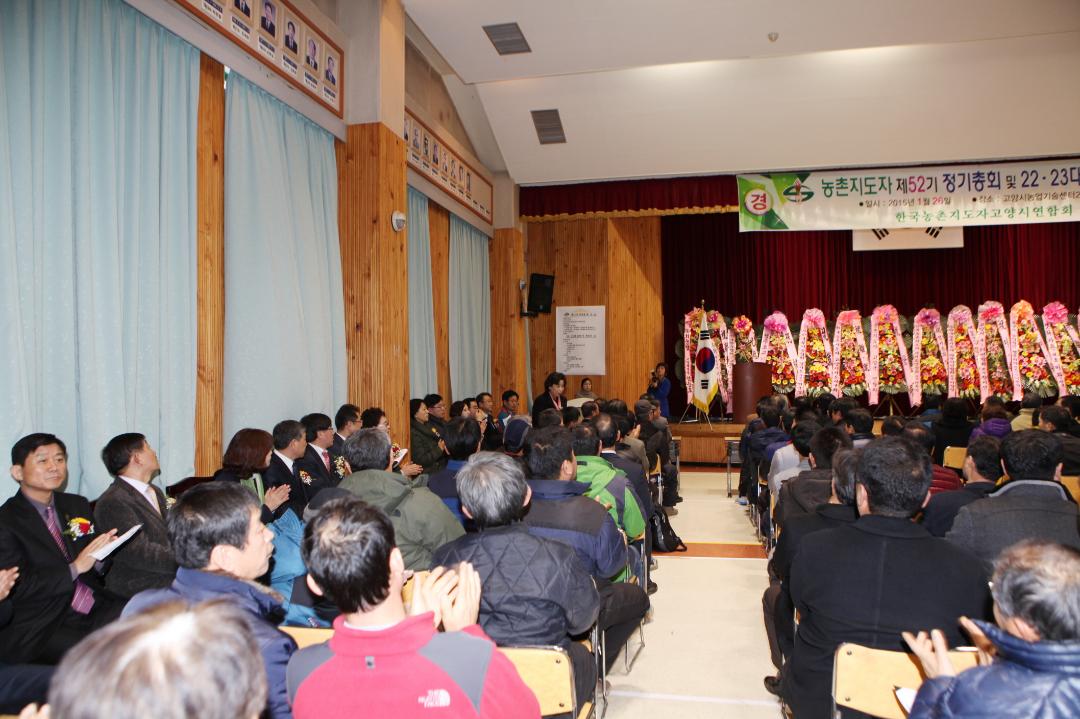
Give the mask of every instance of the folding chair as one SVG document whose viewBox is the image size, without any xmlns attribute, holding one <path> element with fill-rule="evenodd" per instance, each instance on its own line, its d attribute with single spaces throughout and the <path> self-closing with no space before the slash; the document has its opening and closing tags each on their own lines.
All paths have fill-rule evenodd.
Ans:
<svg viewBox="0 0 1080 719">
<path fill-rule="evenodd" d="M 525 684 L 532 690 L 538 701 L 542 716 L 572 713 L 576 704 L 575 688 L 571 663 L 569 656 L 564 649 L 556 646 L 530 646 L 528 647 L 500 647 L 500 651 L 513 663 Z M 583 702 L 580 710 L 577 714 L 577 719 L 586 719 L 594 716 L 594 708 L 592 702 Z"/>
<path fill-rule="evenodd" d="M 943 466 L 947 468 L 958 469 L 962 469 L 966 455 L 966 447 L 950 447 L 945 447 L 943 459 Z"/>
<path fill-rule="evenodd" d="M 833 694 L 834 704 L 885 719 L 905 719 L 906 715 L 895 694 L 895 688 L 901 687 L 918 690 L 925 678 L 915 655 L 904 652 L 875 649 L 845 642 L 837 648 L 834 659 L 833 684 Z M 977 665 L 977 653 L 972 650 L 951 650 L 949 656 L 957 673 Z"/>
<path fill-rule="evenodd" d="M 323 643 L 329 640 L 333 634 L 333 630 L 328 628 L 322 628 L 291 626 L 281 626 L 279 629 L 293 638 L 300 649 L 317 644 Z"/>
<path fill-rule="evenodd" d="M 1061 478 L 1061 483 L 1068 491 L 1074 500 L 1080 502 L 1080 476 L 1073 476 L 1063 475 Z"/>
</svg>

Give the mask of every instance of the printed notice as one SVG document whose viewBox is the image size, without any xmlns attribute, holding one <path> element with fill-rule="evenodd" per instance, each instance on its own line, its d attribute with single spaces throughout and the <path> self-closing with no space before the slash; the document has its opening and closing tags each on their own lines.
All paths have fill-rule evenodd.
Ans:
<svg viewBox="0 0 1080 719">
<path fill-rule="evenodd" d="M 564 306 L 554 308 L 556 319 L 556 371 L 571 375 L 606 375 L 606 306 Z"/>
</svg>

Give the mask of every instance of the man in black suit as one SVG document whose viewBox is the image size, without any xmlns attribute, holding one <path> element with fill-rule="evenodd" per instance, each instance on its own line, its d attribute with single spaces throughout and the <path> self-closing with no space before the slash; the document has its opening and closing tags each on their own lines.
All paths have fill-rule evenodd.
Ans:
<svg viewBox="0 0 1080 719">
<path fill-rule="evenodd" d="M 264 483 L 267 488 L 283 485 L 291 486 L 288 501 L 280 507 L 274 515 L 279 517 L 288 508 L 292 508 L 298 519 L 302 518 L 304 509 L 314 493 L 308 491 L 316 479 L 313 475 L 297 466 L 296 462 L 305 455 L 307 448 L 306 432 L 303 424 L 295 420 L 283 420 L 274 427 L 272 434 L 274 447 L 269 466 L 263 474 Z"/>
<path fill-rule="evenodd" d="M 791 596 L 801 615 L 792 655 L 784 670 L 781 693 L 799 719 L 824 719 L 832 716 L 832 671 L 835 649 L 844 642 L 897 651 L 906 650 L 901 633 L 943 629 L 951 646 L 960 642 L 959 617 L 986 618 L 991 610 L 986 571 L 975 556 L 931 534 L 911 520 L 929 500 L 932 475 L 930 454 L 904 437 L 883 437 L 862 448 L 857 467 L 856 501 L 860 517 L 854 523 L 805 536 L 792 564 L 790 578 Z"/>
<path fill-rule="evenodd" d="M 45 703 L 53 668 L 42 665 L 11 665 L 0 659 L 0 712 L 11 715 L 19 712 L 29 703 Z M 8 597 L 20 574 L 17 566 L 0 570 L 0 629 L 8 625 L 12 617 L 12 607 Z"/>
<path fill-rule="evenodd" d="M 351 473 L 345 458 L 332 451 L 334 433 L 329 416 L 319 413 L 311 413 L 301 418 L 301 422 L 304 426 L 307 443 L 306 454 L 295 463 L 301 469 L 316 479 L 306 488 L 312 498 L 323 488 L 336 487 L 344 477 Z"/>
<path fill-rule="evenodd" d="M 985 498 L 997 489 L 997 482 L 1004 474 L 1000 452 L 1000 443 L 997 438 L 984 434 L 968 444 L 962 471 L 964 482 L 963 489 L 940 492 L 933 497 L 923 512 L 921 523 L 932 535 L 944 538 L 952 527 L 957 515 L 963 507 L 977 500 Z"/>
<path fill-rule="evenodd" d="M 67 650 L 92 631 L 117 617 L 124 605 L 104 589 L 100 576 L 104 567 L 91 554 L 115 539 L 116 531 L 96 532 L 89 518 L 93 516 L 88 501 L 83 497 L 58 491 L 67 479 L 66 446 L 52 434 L 36 433 L 22 438 L 13 445 L 11 474 L 21 489 L 0 508 L 0 568 L 19 567 L 20 577 L 9 597 L 12 615 L 10 623 L 0 631 L 0 654 L 7 662 L 56 664 Z"/>
<path fill-rule="evenodd" d="M 343 404 L 336 413 L 334 422 L 336 430 L 333 437 L 332 452 L 344 456 L 344 443 L 353 433 L 362 427 L 361 420 L 361 409 L 355 404 Z"/>
<path fill-rule="evenodd" d="M 234 7 L 243 14 L 248 17 L 250 17 L 250 7 L 247 0 L 234 0 Z"/>
<path fill-rule="evenodd" d="M 284 45 L 289 51 L 295 54 L 298 50 L 298 46 L 296 38 L 296 30 L 295 25 L 292 21 L 288 21 L 286 28 L 286 34 L 284 38 Z"/>
<path fill-rule="evenodd" d="M 118 533 L 124 533 L 134 526 L 143 525 L 136 533 L 112 555 L 112 565 L 105 579 L 106 587 L 119 596 L 129 598 L 142 590 L 167 587 L 172 583 L 177 568 L 166 527 L 167 503 L 164 493 L 150 483 L 160 470 L 157 455 L 143 434 L 125 433 L 111 439 L 102 451 L 102 459 L 114 482 L 97 500 L 94 513 L 96 523 L 100 526 L 115 527 Z"/>
<path fill-rule="evenodd" d="M 273 37 L 276 33 L 275 14 L 275 8 L 271 2 L 264 0 L 263 7 L 263 15 L 261 21 L 261 26 L 263 30 Z"/>
<path fill-rule="evenodd" d="M 1073 422 L 1070 412 L 1065 406 L 1053 405 L 1041 409 L 1040 414 L 1039 428 L 1057 436 L 1062 445 L 1062 474 L 1068 476 L 1080 475 L 1080 439 L 1070 434 L 1070 428 Z"/>
</svg>

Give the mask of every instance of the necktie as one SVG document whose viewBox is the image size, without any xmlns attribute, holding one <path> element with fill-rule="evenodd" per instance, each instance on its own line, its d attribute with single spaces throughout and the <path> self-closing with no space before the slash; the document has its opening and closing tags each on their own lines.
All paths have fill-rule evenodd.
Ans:
<svg viewBox="0 0 1080 719">
<path fill-rule="evenodd" d="M 74 584 L 75 589 L 71 604 L 73 611 L 82 614 L 89 614 L 94 604 L 93 591 L 77 577 Z M 70 562 L 71 558 L 66 545 L 63 540 L 53 505 L 49 505 L 46 509 L 46 523 L 50 533 L 66 560 Z"/>
<path fill-rule="evenodd" d="M 161 508 L 159 505 L 156 495 L 151 487 L 147 486 L 144 495 L 150 504 L 160 516 L 161 513 Z"/>
<path fill-rule="evenodd" d="M 323 459 L 325 465 L 327 470 L 330 471 L 330 459 L 328 451 L 322 448 L 321 452 Z"/>
</svg>

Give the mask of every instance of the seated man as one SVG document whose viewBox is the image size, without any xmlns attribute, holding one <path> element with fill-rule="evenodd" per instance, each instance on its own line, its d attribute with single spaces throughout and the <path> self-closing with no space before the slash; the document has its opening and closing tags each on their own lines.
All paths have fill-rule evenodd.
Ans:
<svg viewBox="0 0 1080 719">
<path fill-rule="evenodd" d="M 497 422 L 502 430 L 505 430 L 506 424 L 510 418 L 518 414 L 519 400 L 519 396 L 517 392 L 511 389 L 503 391 L 501 398 L 502 406 L 497 417 Z"/>
<path fill-rule="evenodd" d="M 596 682 L 596 668 L 591 652 L 570 638 L 585 634 L 597 620 L 600 602 L 594 582 L 585 570 L 573 548 L 561 542 L 532 534 L 520 518 L 531 497 L 531 491 L 517 462 L 505 455 L 484 452 L 474 455 L 458 474 L 457 481 L 463 512 L 475 522 L 480 531 L 466 535 L 438 549 L 433 559 L 433 566 L 452 567 L 468 561 L 480 575 L 482 587 L 479 621 L 485 633 L 500 645 L 559 645 L 570 653 L 578 702 L 591 701 Z"/>
<path fill-rule="evenodd" d="M 634 459 L 619 454 L 617 448 L 622 439 L 621 431 L 616 419 L 604 412 L 596 416 L 592 423 L 600 442 L 600 457 L 625 475 L 637 499 L 643 515 L 647 518 L 652 515 L 654 508 L 649 482 L 639 462 Z"/>
<path fill-rule="evenodd" d="M 931 494 L 961 489 L 963 485 L 959 477 L 954 470 L 932 463 L 932 477 Z M 923 447 L 931 457 L 933 457 L 936 445 L 936 438 L 933 431 L 920 422 L 911 420 L 905 427 L 903 436 Z"/>
<path fill-rule="evenodd" d="M 1077 530 L 1078 508 L 1060 483 L 1061 469 L 1061 443 L 1057 435 L 1034 429 L 1009 433 L 1000 444 L 1003 467 L 1010 480 L 983 499 L 963 507 L 958 513 L 946 538 L 951 542 L 978 556 L 988 568 L 1003 549 L 1023 539 L 1044 539 L 1080 549 L 1080 535 Z"/>
<path fill-rule="evenodd" d="M 932 535 L 944 538 L 951 528 L 956 516 L 963 507 L 977 500 L 984 498 L 997 489 L 996 483 L 1004 473 L 1001 461 L 999 440 L 990 436 L 982 436 L 974 440 L 968 445 L 962 471 L 965 486 L 960 490 L 941 492 L 933 496 L 923 513 L 922 523 Z"/>
<path fill-rule="evenodd" d="M 273 549 L 273 532 L 262 523 L 259 503 L 252 493 L 238 484 L 223 482 L 209 482 L 192 488 L 180 496 L 168 516 L 169 534 L 179 568 L 170 588 L 144 591 L 134 596 L 124 609 L 123 617 L 129 617 L 166 602 L 181 600 L 192 604 L 212 599 L 227 599 L 244 610 L 262 656 L 268 684 L 267 713 L 273 719 L 287 719 L 291 716 L 286 695 L 285 672 L 289 658 L 296 649 L 295 641 L 276 627 L 283 613 L 280 596 L 254 581 L 266 574 Z"/>
<path fill-rule="evenodd" d="M 478 408 L 487 421 L 484 427 L 483 450 L 488 451 L 497 451 L 501 449 L 503 442 L 503 436 L 504 425 L 498 421 L 494 413 L 493 396 L 487 392 L 481 392 L 476 398 Z"/>
<path fill-rule="evenodd" d="M 928 679 L 920 686 L 909 719 L 1005 717 L 1080 717 L 1080 654 L 1075 650 L 1080 643 L 1080 617 L 1076 611 L 1080 594 L 1080 553 L 1076 549 L 1041 541 L 1028 541 L 1007 548 L 996 561 L 992 584 L 997 625 L 961 620 L 980 651 L 980 666 L 956 675 L 947 653 L 948 646 L 940 631 L 904 637 L 921 662 Z M 993 657 L 992 664 L 982 661 L 983 657 Z"/>
<path fill-rule="evenodd" d="M 874 423 L 873 417 L 868 410 L 861 408 L 857 408 L 848 412 L 845 421 L 846 431 L 850 434 L 854 448 L 859 448 L 867 444 L 874 439 L 873 429 Z"/>
<path fill-rule="evenodd" d="M 412 486 L 408 478 L 390 471 L 392 462 L 391 443 L 388 434 L 378 429 L 362 429 L 352 435 L 345 443 L 345 457 L 354 471 L 339 486 L 382 510 L 391 518 L 395 531 L 397 545 L 402 551 L 407 569 L 424 570 L 430 566 L 432 554 L 437 548 L 462 535 L 465 531 L 444 503 L 426 487 Z"/>
<path fill-rule="evenodd" d="M 1052 433 L 1062 442 L 1062 475 L 1075 476 L 1080 475 L 1080 438 L 1074 437 L 1069 430 L 1073 421 L 1068 409 L 1059 405 L 1053 405 L 1040 410 L 1040 416 L 1039 429 Z"/>
<path fill-rule="evenodd" d="M 777 460 L 780 456 L 780 452 L 777 452 L 770 466 L 769 483 L 770 493 L 777 497 L 784 482 L 795 478 L 803 472 L 813 469 L 810 462 L 811 448 L 811 442 L 815 434 L 822 428 L 819 423 L 811 421 L 804 421 L 796 426 L 793 431 L 791 447 L 796 455 L 798 461 L 790 467 L 773 473 L 772 469 L 777 464 Z"/>
<path fill-rule="evenodd" d="M 648 595 L 640 586 L 619 581 L 630 563 L 625 537 L 603 506 L 585 496 L 586 487 L 576 480 L 577 467 L 570 432 L 560 427 L 531 432 L 528 462 L 533 477 L 529 481 L 533 499 L 524 519 L 531 533 L 566 543 L 573 547 L 586 570 L 594 577 L 601 600 L 599 624 L 605 631 L 605 658 L 608 669 L 612 667 L 620 651 L 643 619 L 649 607 Z"/>
<path fill-rule="evenodd" d="M 52 667 L 41 665 L 29 665 L 9 664 L 4 660 L 0 660 L 0 713 L 13 714 L 21 711 L 24 706 L 33 702 L 44 703 L 53 671 Z M 11 621 L 12 611 L 11 601 L 7 601 L 13 586 L 18 581 L 19 571 L 17 566 L 0 570 L 0 630 Z"/>
<path fill-rule="evenodd" d="M 295 462 L 299 471 L 305 472 L 313 479 L 307 486 L 309 500 L 322 489 L 337 486 L 344 477 L 351 473 L 343 457 L 332 449 L 335 434 L 329 416 L 321 413 L 311 413 L 301 418 L 301 423 L 304 427 L 306 442 L 305 454 Z"/>
<path fill-rule="evenodd" d="M 905 648 L 900 634 L 942 627 L 952 642 L 959 642 L 958 619 L 963 616 L 984 618 L 989 607 L 986 572 L 976 557 L 932 535 L 911 520 L 927 502 L 932 478 L 930 453 L 904 438 L 885 437 L 862 447 L 857 468 L 856 501 L 860 516 L 854 523 L 816 532 L 802 539 L 790 571 L 791 597 L 801 615 L 791 658 L 783 672 L 782 695 L 799 719 L 824 719 L 832 716 L 832 672 L 835 649 L 844 642 L 897 651 Z"/>
<path fill-rule="evenodd" d="M 378 407 L 368 407 L 360 415 L 360 429 L 377 428 L 387 433 L 391 437 L 392 449 L 394 444 L 390 423 L 385 411 Z M 420 477 L 423 473 L 423 467 L 403 457 L 400 461 L 395 460 L 392 471 L 409 477 L 414 483 L 420 486 L 426 486 L 427 476 Z"/>
<path fill-rule="evenodd" d="M 107 589 L 122 597 L 129 598 L 142 590 L 168 587 L 174 579 L 177 567 L 169 540 L 166 523 L 167 505 L 164 493 L 150 482 L 160 470 L 156 454 L 142 433 L 125 433 L 111 439 L 102 451 L 102 458 L 107 470 L 116 480 L 98 499 L 94 511 L 95 521 L 98 525 L 112 527 L 122 534 L 135 525 L 143 525 L 129 540 L 111 555 L 111 567 L 105 579 Z"/>
<path fill-rule="evenodd" d="M 287 504 L 283 505 L 273 514 L 278 518 L 287 508 L 291 508 L 298 518 L 303 516 L 303 511 L 314 492 L 308 491 L 316 479 L 296 463 L 305 456 L 307 449 L 306 431 L 303 424 L 295 420 L 283 420 L 273 427 L 273 449 L 269 466 L 262 473 L 264 483 L 267 489 L 286 485 L 290 487 Z"/>
<path fill-rule="evenodd" d="M 442 434 L 449 456 L 446 467 L 431 475 L 428 481 L 427 488 L 442 500 L 460 523 L 465 524 L 465 520 L 460 510 L 460 503 L 456 486 L 456 474 L 465 464 L 469 457 L 478 452 L 483 441 L 480 425 L 475 419 L 459 417 L 449 421 Z"/>
<path fill-rule="evenodd" d="M 606 458 L 600 456 L 601 443 L 595 428 L 589 425 L 578 425 L 571 432 L 572 443 L 577 465 L 576 481 L 586 485 L 586 496 L 597 501 L 608 510 L 609 514 L 630 542 L 643 538 L 645 533 L 645 520 L 641 508 L 625 474 L 615 468 Z"/>
<path fill-rule="evenodd" d="M 258 632 L 253 630 L 244 610 L 233 602 L 215 601 L 192 605 L 182 602 L 167 602 L 108 625 L 81 642 L 59 665 L 49 693 L 49 708 L 52 717 L 97 717 L 115 719 L 188 716 L 203 719 L 254 719 L 262 715 L 267 701 L 267 675 L 259 654 Z M 46 714 L 23 714 L 24 719 L 46 719 Z"/>
<path fill-rule="evenodd" d="M 356 498 L 332 501 L 318 512 L 304 531 L 303 558 L 310 571 L 307 581 L 312 591 L 331 600 L 342 613 L 334 622 L 334 637 L 328 642 L 305 648 L 293 656 L 288 667 L 288 688 L 296 719 L 336 716 L 425 717 L 435 711 L 444 717 L 539 717 L 538 702 L 510 662 L 476 624 L 481 598 L 481 580 L 472 566 L 464 562 L 454 570 L 435 569 L 415 591 L 408 615 L 401 598 L 406 572 L 401 551 L 394 546 L 394 528 L 384 513 Z M 440 621 L 446 632 L 437 632 Z"/>
<path fill-rule="evenodd" d="M 742 460 L 740 472 L 739 495 L 741 505 L 757 499 L 757 482 L 761 466 L 769 446 L 778 445 L 790 440 L 790 435 L 780 427 L 782 412 L 778 399 L 770 395 L 759 399 L 756 406 L 757 418 L 749 421 L 740 438 L 739 450 Z"/>
<path fill-rule="evenodd" d="M 338 410 L 335 416 L 335 430 L 331 449 L 337 454 L 343 456 L 344 443 L 352 433 L 361 428 L 361 409 L 356 405 L 347 403 L 342 405 Z"/>
<path fill-rule="evenodd" d="M 67 479 L 66 446 L 52 434 L 36 433 L 21 438 L 11 449 L 11 474 L 20 489 L 0 507 L 0 568 L 18 567 L 21 576 L 8 597 L 11 619 L 0 631 L 0 654 L 5 662 L 54 664 L 83 637 L 116 618 L 124 604 L 105 591 L 101 576 L 104 566 L 91 555 L 116 537 L 116 530 L 96 531 L 90 519 L 93 515 L 89 503 L 84 497 L 59 491 Z"/>
<path fill-rule="evenodd" d="M 640 426 L 639 438 L 644 443 L 650 471 L 659 459 L 662 481 L 661 504 L 666 507 L 673 507 L 684 500 L 679 493 L 679 476 L 671 459 L 670 452 L 672 436 L 666 420 L 662 421 L 659 402 L 654 398 L 637 400 L 634 407 L 635 415 Z"/>
<path fill-rule="evenodd" d="M 774 516 L 775 523 L 781 527 L 794 517 L 814 514 L 818 506 L 828 501 L 832 491 L 832 460 L 838 449 L 852 449 L 850 436 L 841 427 L 823 427 L 815 433 L 810 442 L 810 462 L 812 469 L 802 472 L 796 477 L 783 483 L 780 490 Z"/>
</svg>

